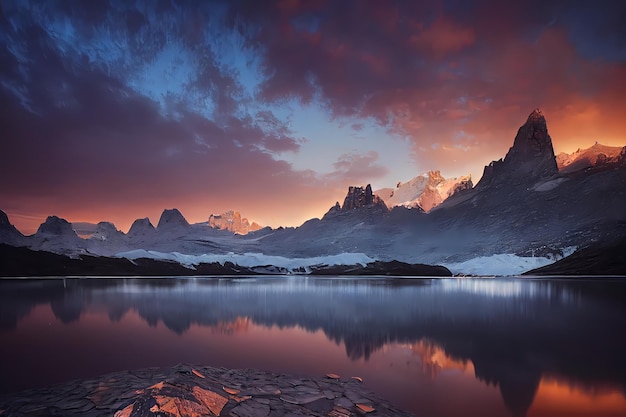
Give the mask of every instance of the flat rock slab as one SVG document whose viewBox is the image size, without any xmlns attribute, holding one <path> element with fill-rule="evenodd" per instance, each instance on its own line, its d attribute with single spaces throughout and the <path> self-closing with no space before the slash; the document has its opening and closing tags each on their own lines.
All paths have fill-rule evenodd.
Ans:
<svg viewBox="0 0 626 417">
<path fill-rule="evenodd" d="M 351 377 L 341 378 L 299 378 L 294 376 L 248 369 L 236 370 L 180 364 L 171 368 L 153 368 L 109 374 L 96 379 L 76 381 L 50 388 L 30 390 L 0 398 L 0 416 L 104 416 L 127 417 L 156 416 L 180 417 L 213 416 L 251 417 L 325 416 L 334 417 L 363 416 L 411 416 L 372 394 L 362 390 L 360 381 Z"/>
</svg>

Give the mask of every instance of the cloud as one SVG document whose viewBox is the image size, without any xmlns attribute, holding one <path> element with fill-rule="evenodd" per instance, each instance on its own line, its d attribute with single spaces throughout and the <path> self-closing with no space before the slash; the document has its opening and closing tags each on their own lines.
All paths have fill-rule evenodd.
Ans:
<svg viewBox="0 0 626 417">
<path fill-rule="evenodd" d="M 623 44 L 622 6 L 551 1 L 504 2 L 488 0 L 475 2 L 279 1 L 128 2 L 112 0 L 93 2 L 65 2 L 3 3 L 0 18 L 0 172 L 0 200 L 25 216 L 71 213 L 112 213 L 109 220 L 157 215 L 163 207 L 179 206 L 188 217 L 203 218 L 208 212 L 253 207 L 257 213 L 245 213 L 256 221 L 297 222 L 322 211 L 345 192 L 344 187 L 390 176 L 396 167 L 383 167 L 386 139 L 410 141 L 417 174 L 435 168 L 448 176 L 472 172 L 476 178 L 489 161 L 504 156 L 516 132 L 532 108 L 542 107 L 557 151 L 588 146 L 596 140 L 608 144 L 623 144 L 626 128 L 623 123 L 626 70 Z M 361 137 L 371 136 L 371 124 L 388 133 L 378 148 L 335 145 L 331 175 L 295 169 L 286 159 L 303 151 L 318 135 L 292 130 L 291 117 L 303 109 L 297 102 L 319 109 L 338 125 L 348 126 Z M 372 150 L 346 153 L 346 148 Z"/>
<path fill-rule="evenodd" d="M 49 214 L 83 215 L 97 212 L 111 220 L 122 221 L 121 227 L 150 212 L 153 217 L 165 207 L 178 206 L 195 220 L 202 219 L 212 212 L 235 208 L 243 210 L 254 202 L 259 220 L 276 210 L 276 201 L 281 195 L 281 204 L 311 205 L 310 200 L 321 201 L 328 191 L 326 184 L 307 171 L 297 171 L 277 155 L 286 152 L 298 152 L 301 140 L 270 110 L 255 111 L 241 106 L 242 89 L 231 69 L 218 64 L 209 51 L 204 55 L 195 51 L 174 55 L 200 57 L 200 61 L 189 68 L 186 62 L 168 65 L 166 71 L 179 71 L 186 76 L 181 90 L 163 88 L 164 95 L 152 94 L 134 81 L 137 68 L 157 62 L 160 55 L 171 51 L 167 43 L 153 42 L 136 54 L 118 61 L 104 58 L 92 63 L 90 42 L 101 42 L 84 25 L 88 23 L 96 25 L 113 20 L 110 8 L 92 9 L 78 5 L 68 10 L 46 10 L 58 18 L 70 16 L 72 39 L 86 44 L 77 49 L 66 44 L 67 37 L 53 35 L 60 27 L 33 16 L 16 13 L 11 22 L 3 21 L 0 33 L 16 43 L 4 43 L 0 57 L 6 65 L 0 73 L 1 136 L 0 177 L 11 179 L 0 183 L 0 198 L 11 210 L 44 217 Z M 136 32 L 154 33 L 154 16 L 142 18 L 136 12 L 131 29 Z M 213 102 L 212 111 L 206 112 L 196 104 L 199 96 Z M 192 35 L 186 32 L 170 42 L 180 46 L 187 45 Z M 123 27 L 107 26 L 111 31 L 130 30 L 124 22 Z M 299 216 L 287 216 L 282 218 L 298 222 Z M 192 101 L 186 94 L 190 91 L 196 91 Z M 156 91 L 163 86 L 152 84 Z"/>
<path fill-rule="evenodd" d="M 426 28 L 422 28 L 422 25 L 418 25 L 418 33 L 410 37 L 410 41 L 419 49 L 432 52 L 437 58 L 452 52 L 457 52 L 464 48 L 473 44 L 476 40 L 476 36 L 472 28 L 463 28 L 446 19 L 439 18 Z"/>
<path fill-rule="evenodd" d="M 326 178 L 344 183 L 348 183 L 352 185 L 357 185 L 374 180 L 387 174 L 388 169 L 377 163 L 379 156 L 376 151 L 370 151 L 363 154 L 355 153 L 345 153 L 339 156 L 336 162 L 333 163 L 334 171 L 326 176 Z"/>
<path fill-rule="evenodd" d="M 617 103 L 614 91 L 623 91 L 625 65 L 619 60 L 621 48 L 611 41 L 602 51 L 604 59 L 590 58 L 587 42 L 592 38 L 596 44 L 602 39 L 600 17 L 618 11 L 598 4 L 590 24 L 594 31 L 593 36 L 587 38 L 579 19 L 583 18 L 587 6 L 560 2 L 532 1 L 512 4 L 495 1 L 467 2 L 452 2 L 444 6 L 436 2 L 345 2 L 327 3 L 321 13 L 318 2 L 295 2 L 287 9 L 277 10 L 272 2 L 263 10 L 238 7 L 232 12 L 258 30 L 247 34 L 248 44 L 258 52 L 264 77 L 258 98 L 272 102 L 296 97 L 307 103 L 318 99 L 334 116 L 361 119 L 371 118 L 393 135 L 409 138 L 414 144 L 414 155 L 420 165 L 432 169 L 475 165 L 477 160 L 505 153 L 517 128 L 533 108 L 540 107 L 548 114 L 567 116 L 560 111 L 572 99 L 583 109 L 596 102 L 609 115 Z M 455 147 L 454 134 L 462 129 L 475 140 L 460 147 L 471 160 L 466 163 L 452 163 L 443 152 L 422 152 L 424 142 L 436 141 L 450 148 Z M 606 35 L 609 40 L 623 34 L 623 29 L 611 24 Z M 297 24 L 301 19 L 316 22 L 303 31 Z M 555 119 L 552 124 L 558 126 L 564 122 Z"/>
</svg>

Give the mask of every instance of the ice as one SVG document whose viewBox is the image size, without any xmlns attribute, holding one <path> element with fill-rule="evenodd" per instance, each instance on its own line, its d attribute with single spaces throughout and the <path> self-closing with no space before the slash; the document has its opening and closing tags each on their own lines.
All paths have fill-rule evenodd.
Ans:
<svg viewBox="0 0 626 417">
<path fill-rule="evenodd" d="M 523 257 L 512 254 L 495 254 L 490 256 L 474 258 L 463 262 L 455 263 L 442 263 L 446 267 L 454 274 L 460 274 L 480 276 L 511 276 L 520 275 L 527 271 L 554 263 L 558 259 L 546 257 Z M 575 248 L 567 248 L 564 252 L 564 256 L 571 254 Z"/>
<path fill-rule="evenodd" d="M 193 255 L 176 252 L 167 253 L 149 250 L 139 249 L 130 251 L 118 253 L 114 256 L 134 260 L 140 258 L 148 258 L 162 260 L 174 261 L 189 267 L 203 263 L 218 263 L 223 264 L 227 262 L 231 262 L 242 267 L 251 267 L 266 266 L 270 265 L 292 271 L 301 268 L 308 270 L 311 266 L 320 265 L 354 265 L 359 264 L 364 266 L 377 260 L 362 253 L 344 253 L 333 255 L 321 256 L 305 258 L 289 258 L 281 256 L 266 255 L 262 253 L 251 253 L 237 254 L 233 253 L 223 254 L 211 254 Z"/>
</svg>

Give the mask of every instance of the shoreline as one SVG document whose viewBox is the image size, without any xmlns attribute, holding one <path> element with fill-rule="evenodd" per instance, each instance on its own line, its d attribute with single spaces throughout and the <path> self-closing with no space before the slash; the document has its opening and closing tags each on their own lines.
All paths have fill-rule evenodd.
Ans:
<svg viewBox="0 0 626 417">
<path fill-rule="evenodd" d="M 173 416 L 233 416 L 237 417 L 296 416 L 300 415 L 337 417 L 360 416 L 413 416 L 362 388 L 362 380 L 358 377 L 330 374 L 318 377 L 302 377 L 253 369 L 231 369 L 179 364 L 169 368 L 149 368 L 111 373 L 94 378 L 70 381 L 53 387 L 32 389 L 0 397 L 0 416 L 25 415 L 29 416 L 50 415 L 81 416 L 91 417 L 102 416 L 129 417 L 160 415 Z"/>
</svg>

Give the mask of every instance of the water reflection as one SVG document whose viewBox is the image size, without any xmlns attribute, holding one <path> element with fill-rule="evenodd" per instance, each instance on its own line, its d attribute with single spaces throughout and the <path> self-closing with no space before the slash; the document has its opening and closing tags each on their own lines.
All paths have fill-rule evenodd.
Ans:
<svg viewBox="0 0 626 417">
<path fill-rule="evenodd" d="M 54 382 L 128 368 L 171 365 L 180 362 L 201 362 L 216 366 L 255 367 L 302 374 L 321 374 L 332 371 L 363 375 L 371 388 L 417 414 L 450 416 L 454 415 L 553 416 L 567 409 L 565 397 L 581 404 L 578 410 L 593 409 L 587 415 L 625 413 L 626 364 L 623 358 L 626 340 L 621 331 L 625 326 L 624 283 L 602 281 L 588 282 L 497 280 L 330 279 L 282 278 L 238 279 L 77 279 L 0 281 L 0 365 L 9 371 L 0 376 L 0 392 L 24 388 L 45 381 Z M 55 361 L 38 360 L 37 356 L 43 351 Z M 566 390 L 569 383 L 583 388 Z M 604 387 L 605 391 L 593 391 L 594 387 Z M 459 401 L 449 401 L 452 393 Z"/>
</svg>

